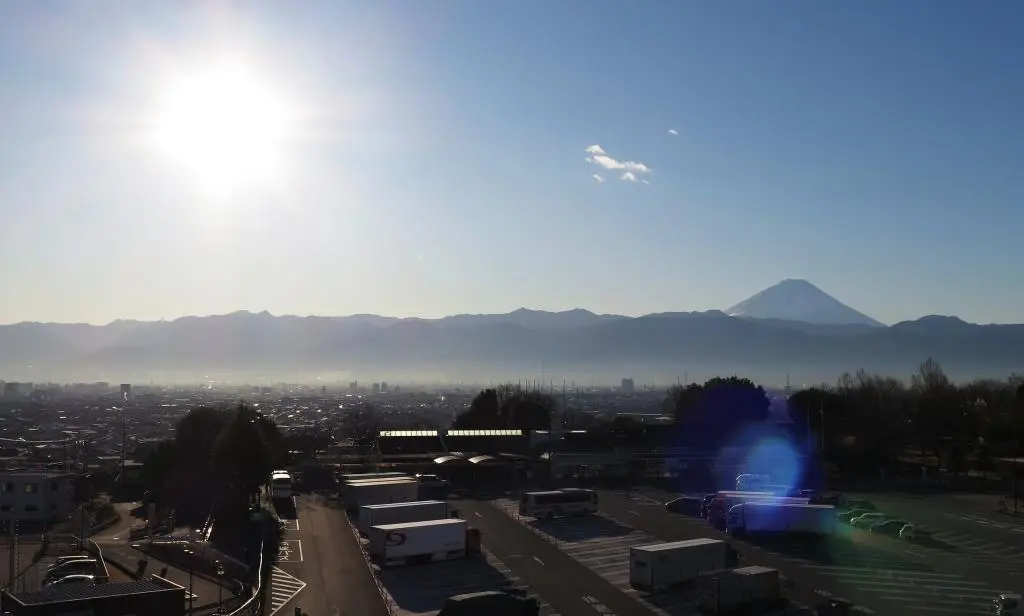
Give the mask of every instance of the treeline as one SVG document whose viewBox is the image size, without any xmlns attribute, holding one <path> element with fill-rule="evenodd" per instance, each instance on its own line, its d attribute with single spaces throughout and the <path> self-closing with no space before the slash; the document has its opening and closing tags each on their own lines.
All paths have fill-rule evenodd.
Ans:
<svg viewBox="0 0 1024 616">
<path fill-rule="evenodd" d="M 992 458 L 1021 454 L 1024 437 L 1024 377 L 1014 376 L 1006 380 L 982 379 L 963 384 L 953 384 L 935 360 L 927 359 L 907 382 L 861 371 L 841 375 L 835 385 L 818 385 L 792 393 L 784 402 L 791 424 L 783 428 L 766 424 L 773 403 L 765 389 L 745 377 L 715 377 L 703 383 L 670 387 L 662 403 L 662 412 L 676 420 L 666 443 L 664 430 L 651 429 L 623 416 L 590 429 L 640 443 L 650 434 L 659 433 L 659 446 L 668 443 L 717 447 L 740 440 L 745 431 L 751 439 L 770 428 L 773 434 L 788 434 L 796 448 L 811 452 L 838 470 L 876 472 L 907 467 L 908 461 L 960 473 L 969 470 L 992 470 Z M 506 385 L 481 391 L 468 409 L 457 417 L 453 428 L 492 428 L 548 429 L 558 402 L 547 393 Z"/>
<path fill-rule="evenodd" d="M 1006 380 L 982 379 L 959 385 L 952 383 L 936 361 L 929 359 L 920 365 L 918 372 L 906 383 L 894 378 L 868 374 L 864 371 L 842 375 L 835 386 L 819 386 L 798 391 L 789 397 L 787 408 L 795 430 L 821 451 L 824 459 L 843 467 L 862 466 L 884 468 L 895 466 L 901 458 L 916 457 L 922 464 L 939 465 L 953 473 L 992 470 L 992 458 L 1018 455 L 1024 440 L 1024 378 L 1016 375 Z"/>
</svg>

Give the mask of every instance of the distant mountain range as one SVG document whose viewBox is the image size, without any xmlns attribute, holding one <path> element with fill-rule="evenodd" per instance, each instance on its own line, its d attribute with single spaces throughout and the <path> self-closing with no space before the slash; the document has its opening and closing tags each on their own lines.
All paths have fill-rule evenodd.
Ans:
<svg viewBox="0 0 1024 616">
<path fill-rule="evenodd" d="M 239 380 L 331 374 L 339 380 L 356 375 L 396 374 L 405 379 L 423 375 L 444 380 L 531 378 L 606 380 L 633 375 L 643 382 L 689 377 L 706 378 L 721 373 L 746 375 L 777 383 L 789 376 L 798 382 L 833 381 L 840 373 L 860 368 L 905 377 L 926 357 L 936 358 L 953 377 L 997 376 L 1024 369 L 1024 325 L 975 325 L 954 317 L 932 316 L 887 326 L 847 306 L 805 281 L 788 279 L 724 311 L 655 313 L 639 317 L 599 314 L 581 309 L 553 313 L 522 308 L 506 314 L 457 315 L 439 319 L 397 318 L 368 315 L 340 317 L 297 317 L 245 312 L 153 322 L 118 320 L 107 325 L 19 323 L 0 327 L 0 380 L 136 380 L 184 375 L 191 381 L 211 375 Z"/>
</svg>

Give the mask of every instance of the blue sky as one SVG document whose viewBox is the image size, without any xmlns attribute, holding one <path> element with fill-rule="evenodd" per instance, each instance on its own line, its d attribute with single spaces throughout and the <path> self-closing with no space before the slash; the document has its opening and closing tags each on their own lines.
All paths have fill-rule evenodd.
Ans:
<svg viewBox="0 0 1024 616">
<path fill-rule="evenodd" d="M 127 3 L 110 1 L 3 3 L 0 21 L 0 323 L 24 320 L 105 322 L 119 317 L 153 319 L 251 309 L 278 313 L 423 315 L 506 311 L 521 306 L 555 310 L 577 307 L 627 314 L 726 307 L 783 278 L 807 278 L 841 300 L 886 323 L 938 312 L 984 322 L 1024 322 L 1024 234 L 1024 83 L 1021 3 L 930 0 L 831 2 L 788 0 L 781 2 L 481 2 Z M 240 67 L 283 119 L 273 138 L 207 143 L 207 133 L 224 138 L 219 124 L 184 125 L 192 139 L 172 156 L 150 140 L 177 85 L 220 65 Z M 615 164 L 631 161 L 651 170 L 631 182 L 587 159 L 588 146 L 599 145 Z M 220 124 L 274 126 L 255 94 Z M 210 177 L 235 179 L 213 192 Z"/>
</svg>

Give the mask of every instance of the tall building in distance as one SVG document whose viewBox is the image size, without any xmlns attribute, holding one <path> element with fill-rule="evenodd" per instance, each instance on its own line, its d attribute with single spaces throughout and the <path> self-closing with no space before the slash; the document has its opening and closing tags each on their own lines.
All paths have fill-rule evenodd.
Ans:
<svg viewBox="0 0 1024 616">
<path fill-rule="evenodd" d="M 133 401 L 132 386 L 131 384 L 120 384 L 120 390 L 122 399 L 126 402 L 130 402 Z"/>
<path fill-rule="evenodd" d="M 623 393 L 634 393 L 635 388 L 634 384 L 634 380 L 631 378 L 622 378 L 620 388 Z"/>
</svg>

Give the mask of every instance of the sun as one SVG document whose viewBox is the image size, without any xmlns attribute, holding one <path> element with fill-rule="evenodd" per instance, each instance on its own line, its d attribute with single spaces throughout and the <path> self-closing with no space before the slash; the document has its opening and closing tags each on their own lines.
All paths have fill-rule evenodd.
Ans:
<svg viewBox="0 0 1024 616">
<path fill-rule="evenodd" d="M 186 169 L 204 189 L 222 196 L 277 177 L 283 172 L 284 156 L 292 120 L 288 103 L 273 89 L 259 80 L 252 70 L 241 64 L 220 62 L 170 82 L 161 93 L 154 122 L 153 141 L 158 150 L 175 163 Z"/>
</svg>

